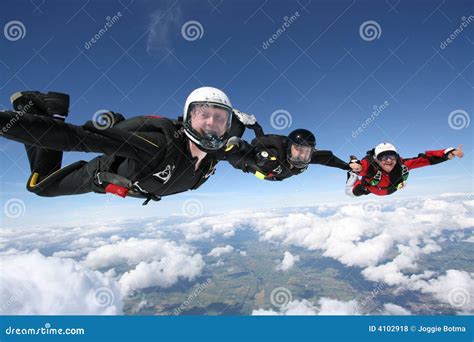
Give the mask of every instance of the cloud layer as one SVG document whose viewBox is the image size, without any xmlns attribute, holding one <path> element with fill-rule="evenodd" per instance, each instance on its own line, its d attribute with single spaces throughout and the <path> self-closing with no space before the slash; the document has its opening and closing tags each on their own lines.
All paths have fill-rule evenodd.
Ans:
<svg viewBox="0 0 474 342">
<path fill-rule="evenodd" d="M 36 250 L 29 253 L 22 253 L 3 256 L 0 260 L 0 268 L 2 272 L 0 284 L 0 314 L 40 315 L 103 314 L 111 315 L 122 313 L 123 303 L 118 284 L 101 273 L 87 269 L 71 259 L 66 259 L 55 257 L 45 257 Z"/>
<path fill-rule="evenodd" d="M 314 305 L 306 299 L 290 301 L 290 302 L 279 309 L 280 311 L 259 309 L 253 310 L 252 315 L 359 315 L 360 313 L 358 303 L 354 300 L 348 301 L 346 302 L 324 297 L 319 299 L 318 304 L 320 305 Z"/>
<path fill-rule="evenodd" d="M 203 241 L 220 241 L 206 256 L 218 258 L 237 249 L 222 241 L 231 240 L 239 231 L 252 230 L 261 241 L 279 245 L 285 252 L 276 267 L 277 271 L 289 271 L 301 258 L 288 252 L 290 246 L 320 251 L 324 256 L 332 258 L 349 267 L 355 267 L 366 280 L 385 284 L 392 291 L 418 291 L 462 314 L 474 312 L 474 275 L 466 270 L 446 265 L 431 269 L 422 262 L 427 256 L 442 252 L 445 241 L 458 242 L 468 246 L 473 240 L 473 216 L 474 202 L 471 195 L 449 194 L 440 196 L 409 199 L 393 199 L 282 210 L 250 211 L 239 211 L 190 219 L 177 217 L 167 219 L 126 221 L 96 226 L 92 224 L 74 227 L 41 227 L 21 229 L 3 228 L 0 234 L 0 260 L 3 270 L 0 284 L 3 313 L 33 314 L 38 313 L 86 313 L 107 314 L 122 313 L 122 299 L 135 291 L 149 287 L 170 287 L 182 279 L 192 281 L 203 272 L 206 266 L 196 247 Z M 300 299 L 278 314 L 290 312 L 364 312 L 351 301 L 342 303 L 336 298 L 322 298 L 315 305 Z M 102 294 L 112 294 L 113 300 L 108 306 L 99 306 L 89 295 L 98 289 L 102 290 L 100 298 L 107 300 Z M 409 310 L 387 302 L 378 313 L 391 314 L 409 314 Z M 459 258 L 463 259 L 463 250 L 459 248 Z M 73 286 L 67 279 L 74 279 L 77 285 Z M 239 253 L 246 254 L 239 246 Z M 13 293 L 13 288 L 22 290 Z M 24 284 L 20 288 L 13 284 Z"/>
</svg>

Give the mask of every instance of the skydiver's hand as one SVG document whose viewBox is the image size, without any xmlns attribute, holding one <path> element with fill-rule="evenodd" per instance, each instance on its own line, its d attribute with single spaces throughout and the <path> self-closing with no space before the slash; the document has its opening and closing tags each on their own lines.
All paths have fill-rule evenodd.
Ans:
<svg viewBox="0 0 474 342">
<path fill-rule="evenodd" d="M 360 163 L 355 162 L 351 162 L 350 164 L 349 162 L 349 165 L 353 172 L 358 173 L 361 171 L 362 171 L 362 165 L 361 167 Z"/>
<path fill-rule="evenodd" d="M 230 151 L 232 150 L 236 151 L 240 151 L 242 148 L 244 144 L 243 140 L 239 137 L 235 136 L 228 138 L 226 145 L 226 151 Z"/>
<path fill-rule="evenodd" d="M 457 147 L 459 148 L 457 148 L 452 151 L 448 153 L 448 159 L 453 159 L 454 157 L 463 158 L 464 154 L 463 149 L 463 144 L 462 144 Z"/>
<path fill-rule="evenodd" d="M 257 121 L 255 116 L 253 115 L 242 112 L 239 110 L 234 108 L 233 110 L 233 114 L 237 117 L 242 124 L 247 127 L 250 127 L 256 124 Z"/>
<path fill-rule="evenodd" d="M 352 171 L 356 173 L 358 173 L 363 170 L 362 169 L 361 163 L 356 156 L 351 155 L 349 165 Z"/>
</svg>

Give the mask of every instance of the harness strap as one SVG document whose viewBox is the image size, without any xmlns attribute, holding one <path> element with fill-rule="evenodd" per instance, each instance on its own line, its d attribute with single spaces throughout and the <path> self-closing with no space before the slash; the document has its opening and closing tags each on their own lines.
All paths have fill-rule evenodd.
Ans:
<svg viewBox="0 0 474 342">
<path fill-rule="evenodd" d="M 135 197 L 140 198 L 146 198 L 142 205 L 146 205 L 151 201 L 149 200 L 157 201 L 161 200 L 161 197 L 153 194 L 149 193 L 135 185 L 127 178 L 123 176 L 114 173 L 108 172 L 96 172 L 95 178 L 98 184 L 103 186 L 106 182 L 105 188 L 105 192 L 114 194 L 119 196 L 123 198 L 127 196 Z"/>
</svg>

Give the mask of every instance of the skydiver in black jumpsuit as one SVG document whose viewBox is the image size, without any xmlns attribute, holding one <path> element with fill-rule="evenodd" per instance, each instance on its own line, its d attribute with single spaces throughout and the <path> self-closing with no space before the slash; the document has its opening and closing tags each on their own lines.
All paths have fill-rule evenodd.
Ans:
<svg viewBox="0 0 474 342">
<path fill-rule="evenodd" d="M 214 173 L 216 164 L 225 154 L 225 145 L 230 133 L 242 136 L 245 126 L 237 119 L 246 115 L 233 111 L 229 100 L 223 92 L 215 88 L 203 87 L 192 92 L 187 99 L 182 121 L 152 116 L 140 116 L 125 120 L 122 115 L 110 112 L 103 114 L 103 118 L 96 122 L 89 121 L 81 127 L 63 122 L 68 113 L 69 95 L 58 93 L 21 92 L 11 96 L 15 111 L 0 111 L 0 135 L 25 145 L 31 169 L 31 175 L 27 183 L 27 189 L 40 196 L 48 197 L 88 193 L 113 193 L 122 197 L 128 196 L 146 198 L 145 204 L 152 200 L 158 200 L 165 196 L 198 188 Z M 104 154 L 87 162 L 82 160 L 61 168 L 62 151 L 94 152 Z M 259 126 L 254 121 L 251 126 Z"/>
<path fill-rule="evenodd" d="M 309 164 L 319 164 L 344 170 L 357 170 L 361 167 L 355 163 L 348 164 L 334 155 L 330 150 L 317 150 L 315 136 L 309 131 L 305 129 L 296 129 L 287 136 L 270 134 L 264 134 L 261 131 L 250 144 L 238 138 L 231 138 L 228 143 L 230 146 L 234 146 L 238 152 L 226 156 L 226 160 L 230 162 L 234 167 L 243 171 L 255 174 L 260 179 L 274 181 L 281 181 L 285 179 L 302 173 L 307 170 Z"/>
</svg>

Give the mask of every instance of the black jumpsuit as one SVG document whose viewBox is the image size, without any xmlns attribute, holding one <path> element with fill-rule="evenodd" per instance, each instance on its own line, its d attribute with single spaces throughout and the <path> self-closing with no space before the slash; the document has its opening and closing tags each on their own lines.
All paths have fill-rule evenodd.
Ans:
<svg viewBox="0 0 474 342">
<path fill-rule="evenodd" d="M 32 174 L 27 185 L 28 190 L 42 196 L 55 196 L 79 194 L 90 192 L 104 193 L 110 180 L 103 175 L 115 175 L 121 180 L 129 180 L 134 189 L 129 194 L 133 193 L 139 197 L 159 197 L 194 189 L 203 184 L 214 171 L 215 166 L 223 152 L 207 154 L 196 171 L 197 158 L 192 157 L 189 148 L 189 142 L 180 123 L 165 118 L 153 117 L 135 117 L 118 123 L 110 128 L 102 130 L 97 128 L 90 122 L 82 126 L 72 125 L 50 117 L 10 111 L 0 112 L 0 134 L 9 139 L 25 144 L 30 162 Z M 94 152 L 104 154 L 89 161 L 78 161 L 61 169 L 62 151 Z M 242 135 L 245 127 L 236 123 L 233 127 L 233 134 Z M 35 173 L 40 176 L 33 180 Z"/>
<path fill-rule="evenodd" d="M 261 178 L 267 180 L 280 181 L 306 171 L 307 168 L 300 168 L 292 167 L 287 159 L 288 147 L 291 143 L 287 136 L 269 134 L 261 136 L 258 136 L 249 144 L 244 143 L 244 147 L 242 147 L 239 153 L 235 153 L 226 157 L 226 160 L 236 168 L 246 172 L 254 173 Z M 339 168 L 345 170 L 350 170 L 349 164 L 336 157 L 331 151 L 325 150 L 314 151 L 309 164 L 319 164 L 327 166 Z"/>
</svg>

